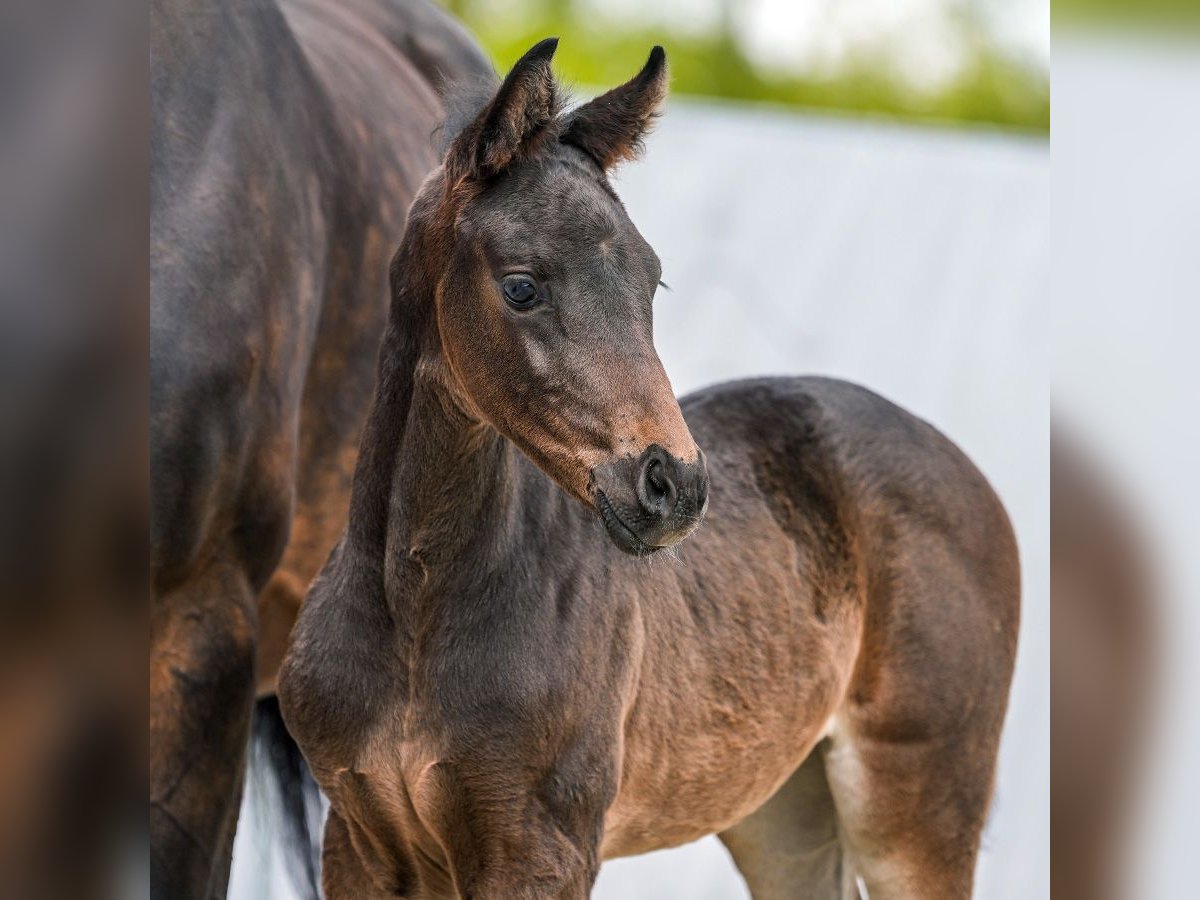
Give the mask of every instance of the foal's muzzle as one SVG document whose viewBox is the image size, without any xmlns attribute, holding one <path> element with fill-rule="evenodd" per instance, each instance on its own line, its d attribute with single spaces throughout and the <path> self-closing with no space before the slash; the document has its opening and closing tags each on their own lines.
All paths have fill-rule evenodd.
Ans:
<svg viewBox="0 0 1200 900">
<path fill-rule="evenodd" d="M 709 480 L 704 454 L 697 450 L 697 459 L 691 463 L 682 462 L 655 443 L 638 457 L 628 457 L 592 470 L 594 500 L 610 537 L 619 548 L 634 555 L 645 555 L 680 542 L 695 530 L 707 507 Z"/>
</svg>

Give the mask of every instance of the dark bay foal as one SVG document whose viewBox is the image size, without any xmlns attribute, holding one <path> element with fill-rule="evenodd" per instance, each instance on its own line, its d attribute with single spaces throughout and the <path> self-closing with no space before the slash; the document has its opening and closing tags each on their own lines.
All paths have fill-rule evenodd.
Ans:
<svg viewBox="0 0 1200 900">
<path fill-rule="evenodd" d="M 306 600 L 278 684 L 285 717 L 332 805 L 324 840 L 324 885 L 329 898 L 586 898 L 603 859 L 672 846 L 718 832 L 757 898 L 854 897 L 861 882 L 874 898 L 968 898 L 1013 666 L 1018 620 L 1018 568 L 1014 537 L 999 501 L 973 465 L 935 429 L 862 388 L 824 379 L 758 380 L 714 387 L 677 402 L 652 344 L 651 303 L 661 274 L 657 257 L 629 220 L 604 173 L 635 152 L 666 92 L 665 56 L 657 47 L 634 80 L 568 114 L 560 114 L 548 40 L 531 49 L 457 136 L 415 200 L 392 269 L 393 300 L 374 397 L 355 477 L 348 528 Z"/>
</svg>

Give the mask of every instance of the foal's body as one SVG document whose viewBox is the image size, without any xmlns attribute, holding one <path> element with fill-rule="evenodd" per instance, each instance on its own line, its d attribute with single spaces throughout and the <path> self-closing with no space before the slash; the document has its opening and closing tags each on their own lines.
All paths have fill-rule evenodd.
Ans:
<svg viewBox="0 0 1200 900">
<path fill-rule="evenodd" d="M 973 466 L 936 430 L 863 389 L 824 379 L 761 380 L 712 388 L 678 404 L 653 349 L 650 304 L 661 273 L 655 254 L 633 227 L 603 174 L 616 159 L 630 156 L 666 89 L 660 49 L 635 80 L 560 118 L 549 63 L 555 42 L 542 42 L 519 62 L 420 190 L 392 266 L 393 303 L 355 477 L 348 528 L 304 604 L 278 681 L 281 710 L 332 805 L 324 843 L 324 884 L 329 898 L 586 898 L 602 861 L 721 833 L 757 899 L 849 896 L 860 878 L 874 898 L 967 898 L 992 783 L 1016 640 L 1019 577 L 1012 531 L 996 497 Z"/>
<path fill-rule="evenodd" d="M 427 897 L 462 895 L 480 897 L 585 897 L 601 858 L 641 853 L 721 831 L 757 898 L 838 897 L 844 849 L 876 897 L 966 897 L 986 809 L 1017 631 L 1017 568 L 1014 542 L 998 501 L 970 462 L 933 428 L 861 388 L 821 378 L 745 382 L 708 389 L 682 401 L 689 428 L 706 451 L 712 480 L 710 513 L 674 558 L 633 559 L 600 538 L 594 515 L 573 501 L 501 436 L 472 428 L 419 385 L 401 459 L 442 460 L 436 487 L 399 465 L 389 530 L 388 611 L 314 589 L 293 665 L 315 665 L 304 702 L 341 741 L 309 759 L 333 803 L 329 833 L 347 836 L 361 857 L 342 844 L 324 860 L 330 895 Z M 357 682 L 404 701 L 368 720 L 342 695 L 320 697 L 320 687 Z M 309 641 L 350 651 L 319 658 Z M 398 820 L 404 830 L 382 846 L 375 842 Z M 754 813 L 791 777 L 779 800 Z"/>
</svg>

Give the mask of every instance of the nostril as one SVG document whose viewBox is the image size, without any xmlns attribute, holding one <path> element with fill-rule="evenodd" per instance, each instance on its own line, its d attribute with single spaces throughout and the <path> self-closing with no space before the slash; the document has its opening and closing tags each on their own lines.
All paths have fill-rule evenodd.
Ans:
<svg viewBox="0 0 1200 900">
<path fill-rule="evenodd" d="M 666 466 L 661 458 L 656 454 L 646 461 L 641 470 L 638 485 L 638 497 L 644 512 L 659 519 L 668 515 L 673 505 L 673 496 L 675 489 Z"/>
<path fill-rule="evenodd" d="M 651 462 L 647 469 L 647 482 L 650 490 L 648 492 L 658 500 L 665 498 L 669 490 L 668 486 L 661 462 L 656 459 Z"/>
</svg>

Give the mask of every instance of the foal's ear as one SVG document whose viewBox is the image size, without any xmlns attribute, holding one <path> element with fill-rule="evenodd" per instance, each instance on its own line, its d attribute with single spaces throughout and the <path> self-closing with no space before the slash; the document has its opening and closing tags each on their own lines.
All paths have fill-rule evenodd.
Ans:
<svg viewBox="0 0 1200 900">
<path fill-rule="evenodd" d="M 557 88 L 551 68 L 551 61 L 558 43 L 558 38 L 547 38 L 534 46 L 513 66 L 493 98 L 478 115 L 452 142 L 447 152 L 445 166 L 448 187 L 452 188 L 468 178 L 484 178 L 497 174 L 519 159 L 532 155 L 550 133 L 558 111 Z"/>
<path fill-rule="evenodd" d="M 563 131 L 562 140 L 588 153 L 605 171 L 620 161 L 635 158 L 642 148 L 642 140 L 649 131 L 667 93 L 668 77 L 665 52 L 661 46 L 655 46 L 641 72 L 630 81 L 582 105 L 569 116 Z"/>
</svg>

